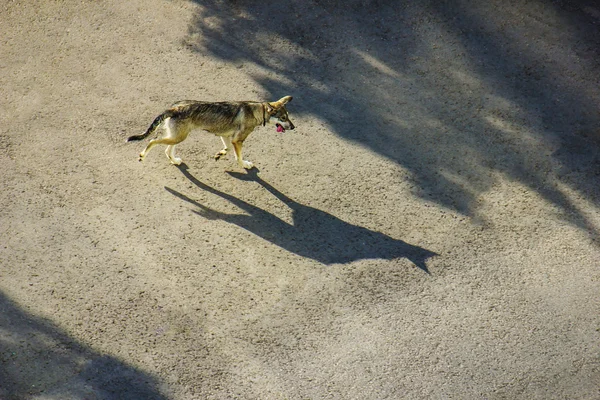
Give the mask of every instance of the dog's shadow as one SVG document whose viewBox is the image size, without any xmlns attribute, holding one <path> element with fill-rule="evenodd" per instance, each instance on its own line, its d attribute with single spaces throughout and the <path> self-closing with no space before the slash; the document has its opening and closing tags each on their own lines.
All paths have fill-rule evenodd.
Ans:
<svg viewBox="0 0 600 400">
<path fill-rule="evenodd" d="M 333 264 L 343 264 L 362 259 L 392 259 L 404 257 L 408 259 L 423 271 L 429 273 L 425 261 L 438 254 L 391 237 L 382 233 L 348 223 L 330 214 L 315 208 L 301 204 L 289 198 L 259 176 L 256 168 L 245 173 L 227 172 L 234 178 L 258 183 L 292 210 L 293 223 L 289 224 L 276 216 L 249 203 L 204 184 L 191 174 L 184 163 L 178 167 L 187 179 L 201 189 L 219 196 L 245 211 L 249 215 L 223 213 L 209 208 L 181 193 L 168 187 L 164 188 L 177 197 L 195 206 L 195 213 L 206 218 L 223 220 L 241 227 L 270 242 L 286 250 L 328 265 Z"/>
</svg>

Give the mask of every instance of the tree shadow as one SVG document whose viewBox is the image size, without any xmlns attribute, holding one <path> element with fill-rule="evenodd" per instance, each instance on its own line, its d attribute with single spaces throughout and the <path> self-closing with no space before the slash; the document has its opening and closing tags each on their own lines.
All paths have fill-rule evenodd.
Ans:
<svg viewBox="0 0 600 400">
<path fill-rule="evenodd" d="M 243 67 L 246 62 L 260 67 L 247 72 L 271 97 L 291 93 L 296 97 L 292 112 L 308 114 L 324 121 L 341 137 L 359 143 L 403 166 L 412 173 L 416 195 L 474 218 L 478 216 L 479 196 L 493 188 L 500 176 L 520 183 L 561 209 L 563 218 L 598 238 L 599 231 L 564 189 L 568 187 L 593 204 L 600 201 L 598 181 L 600 174 L 600 92 L 595 81 L 599 75 L 600 8 L 592 1 L 552 2 L 507 6 L 500 2 L 479 2 L 467 0 L 400 2 L 394 0 L 348 1 L 290 1 L 268 4 L 250 0 L 224 0 L 208 4 L 198 1 L 198 11 L 185 42 L 188 48 Z"/>
<path fill-rule="evenodd" d="M 154 377 L 115 358 L 97 353 L 73 339 L 50 322 L 30 315 L 0 292 L 0 398 L 8 400 L 27 399 L 40 394 L 51 398 L 136 399 L 167 399 L 158 390 L 158 383 Z"/>
<path fill-rule="evenodd" d="M 209 219 L 220 219 L 238 226 L 290 252 L 319 262 L 327 265 L 348 263 L 363 259 L 385 259 L 406 258 L 422 270 L 429 273 L 426 264 L 427 259 L 437 255 L 436 253 L 391 237 L 382 233 L 348 223 L 328 213 L 315 208 L 301 204 L 289 198 L 259 176 L 256 167 L 246 174 L 229 172 L 234 178 L 258 183 L 292 210 L 292 224 L 286 222 L 274 215 L 234 196 L 220 191 L 201 182 L 189 172 L 187 165 L 183 164 L 178 167 L 187 179 L 199 188 L 223 198 L 250 215 L 230 214 L 212 210 L 187 196 L 168 187 L 164 187 L 170 193 L 196 207 L 194 213 Z"/>
</svg>

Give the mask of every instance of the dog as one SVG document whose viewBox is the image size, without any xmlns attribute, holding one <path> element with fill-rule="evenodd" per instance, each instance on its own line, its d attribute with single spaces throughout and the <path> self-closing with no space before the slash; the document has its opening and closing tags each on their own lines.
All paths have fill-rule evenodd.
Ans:
<svg viewBox="0 0 600 400">
<path fill-rule="evenodd" d="M 165 152 L 171 163 L 177 165 L 182 164 L 182 159 L 175 156 L 175 146 L 185 140 L 191 131 L 201 129 L 221 137 L 224 148 L 213 157 L 218 160 L 233 148 L 235 158 L 241 167 L 247 169 L 253 168 L 253 163 L 242 158 L 242 150 L 243 142 L 258 125 L 275 124 L 278 133 L 287 131 L 296 128 L 289 118 L 285 105 L 292 100 L 292 96 L 286 96 L 275 102 L 257 102 L 251 101 L 229 102 L 208 102 L 188 100 L 178 101 L 156 118 L 144 134 L 131 136 L 126 141 L 138 141 L 144 139 L 156 131 L 161 125 L 165 131 L 164 137 L 151 140 L 147 146 L 139 155 L 139 162 L 143 161 L 149 151 L 157 144 L 163 144 L 167 146 Z"/>
</svg>

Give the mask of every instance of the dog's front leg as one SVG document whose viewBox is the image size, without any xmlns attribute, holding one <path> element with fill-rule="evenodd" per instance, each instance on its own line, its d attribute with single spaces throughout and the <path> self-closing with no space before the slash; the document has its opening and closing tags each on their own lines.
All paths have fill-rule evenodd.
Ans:
<svg viewBox="0 0 600 400">
<path fill-rule="evenodd" d="M 235 156 L 237 161 L 240 166 L 246 169 L 251 169 L 253 168 L 253 164 L 252 162 L 243 160 L 242 155 L 242 149 L 243 141 L 234 141 L 236 140 L 232 141 L 232 142 L 235 153 Z"/>
<path fill-rule="evenodd" d="M 221 139 L 223 143 L 224 147 L 221 151 L 220 151 L 214 156 L 215 160 L 219 160 L 221 157 L 226 155 L 228 151 L 232 148 L 232 144 L 231 139 L 230 137 L 225 137 L 221 136 Z"/>
</svg>

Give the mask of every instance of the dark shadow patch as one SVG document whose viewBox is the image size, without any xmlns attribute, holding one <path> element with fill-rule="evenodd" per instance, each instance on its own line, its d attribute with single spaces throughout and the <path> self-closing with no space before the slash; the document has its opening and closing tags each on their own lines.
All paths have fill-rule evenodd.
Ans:
<svg viewBox="0 0 600 400">
<path fill-rule="evenodd" d="M 109 399 L 149 399 L 162 400 L 167 398 L 159 392 L 159 384 L 154 377 L 113 357 L 99 354 L 75 340 L 48 321 L 30 315 L 0 292 L 0 398 L 8 400 L 25 399 L 44 394 L 53 398 Z"/>
<path fill-rule="evenodd" d="M 349 1 L 290 1 L 267 4 L 252 0 L 206 2 L 198 2 L 199 8 L 185 44 L 191 49 L 237 65 L 251 62 L 269 72 L 249 74 L 272 97 L 290 93 L 296 97 L 292 113 L 313 115 L 326 122 L 341 137 L 357 142 L 410 170 L 416 186 L 415 195 L 476 218 L 480 195 L 493 189 L 499 175 L 521 183 L 563 211 L 563 218 L 598 239 L 598 230 L 564 190 L 565 185 L 593 204 L 600 202 L 600 99 L 597 80 L 600 75 L 600 7 L 593 1 L 523 3 L 514 8 L 504 2 L 462 0 L 399 2 L 393 0 Z"/>
</svg>

